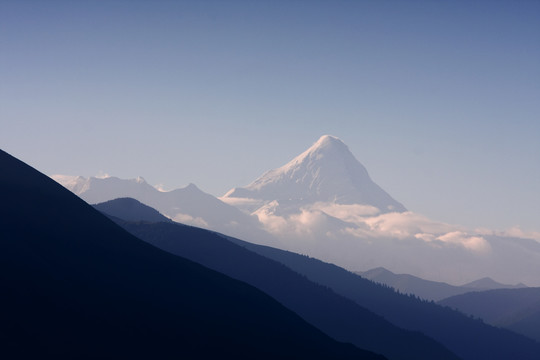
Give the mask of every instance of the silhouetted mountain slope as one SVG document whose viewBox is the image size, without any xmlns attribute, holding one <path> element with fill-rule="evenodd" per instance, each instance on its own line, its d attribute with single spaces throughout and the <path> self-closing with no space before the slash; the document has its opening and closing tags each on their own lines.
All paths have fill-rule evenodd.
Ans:
<svg viewBox="0 0 540 360">
<path fill-rule="evenodd" d="M 421 278 L 407 274 L 395 274 L 384 268 L 380 267 L 363 272 L 355 272 L 359 275 L 369 280 L 389 286 L 404 294 L 413 294 L 423 299 L 436 301 L 455 295 L 462 294 L 471 290 L 452 285 L 442 282 L 438 282 L 421 279 Z"/>
<path fill-rule="evenodd" d="M 474 290 L 475 291 L 481 291 L 499 289 L 511 289 L 526 288 L 527 286 L 521 283 L 513 285 L 502 284 L 488 277 L 486 277 L 470 282 L 466 284 L 462 285 L 462 287 Z"/>
<path fill-rule="evenodd" d="M 0 283 L 2 291 L 0 314 L 0 357 L 4 359 L 21 358 L 93 358 L 133 358 L 156 359 L 177 358 L 291 358 L 335 358 L 354 359 L 379 357 L 346 344 L 337 343 L 267 295 L 250 286 L 188 260 L 162 251 L 130 235 L 100 213 L 50 179 L 0 150 L 0 194 L 2 201 L 0 209 Z"/>
<path fill-rule="evenodd" d="M 102 212 L 120 217 L 124 220 L 129 221 L 166 222 L 171 222 L 173 221 L 163 215 L 158 211 L 151 207 L 147 206 L 132 198 L 119 198 L 116 199 L 93 205 L 93 207 Z"/>
<path fill-rule="evenodd" d="M 441 301 L 439 303 L 459 310 L 466 314 L 474 316 L 482 319 L 486 322 L 494 325 L 507 328 L 530 337 L 540 342 L 540 288 L 522 288 L 520 289 L 501 289 L 478 292 L 473 292 L 448 298 Z"/>
<path fill-rule="evenodd" d="M 355 272 L 367 279 L 390 286 L 402 293 L 409 294 L 413 294 L 423 299 L 437 301 L 453 296 L 473 291 L 478 291 L 501 288 L 521 288 L 526 286 L 522 284 L 514 285 L 507 285 L 499 283 L 489 278 L 485 278 L 460 286 L 455 286 L 442 282 L 431 281 L 407 274 L 395 274 L 384 268 L 380 267 L 363 272 Z"/>
<path fill-rule="evenodd" d="M 231 238 L 232 241 L 262 255 L 280 262 L 303 275 L 312 281 L 328 287 L 337 293 L 355 301 L 360 305 L 371 311 L 384 317 L 394 324 L 403 328 L 421 332 L 441 343 L 456 354 L 465 359 L 538 359 L 540 352 L 540 345 L 526 337 L 507 330 L 496 328 L 473 319 L 451 309 L 440 306 L 432 302 L 423 301 L 415 297 L 396 293 L 392 288 L 374 283 L 342 268 L 313 258 L 269 247 L 262 246 Z"/>
<path fill-rule="evenodd" d="M 337 340 L 349 342 L 366 349 L 382 354 L 392 359 L 454 359 L 458 358 L 439 344 L 421 334 L 399 329 L 382 318 L 366 310 L 350 300 L 336 294 L 327 288 L 313 283 L 304 277 L 277 262 L 259 255 L 230 242 L 218 234 L 201 229 L 178 224 L 134 222 L 125 222 L 117 220 L 124 228 L 136 236 L 160 248 L 195 261 L 232 277 L 246 282 L 264 291 L 301 316 L 306 320 Z"/>
</svg>

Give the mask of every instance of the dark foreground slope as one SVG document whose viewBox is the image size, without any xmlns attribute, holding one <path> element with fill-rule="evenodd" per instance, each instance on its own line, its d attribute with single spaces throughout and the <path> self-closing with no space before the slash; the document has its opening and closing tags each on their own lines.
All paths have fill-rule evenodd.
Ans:
<svg viewBox="0 0 540 360">
<path fill-rule="evenodd" d="M 371 311 L 384 317 L 394 324 L 405 329 L 419 331 L 434 339 L 462 358 L 474 360 L 483 359 L 489 360 L 500 359 L 533 359 L 538 360 L 540 356 L 540 344 L 526 337 L 504 329 L 500 329 L 471 318 L 451 309 L 440 306 L 432 302 L 423 301 L 415 297 L 399 294 L 389 287 L 379 285 L 337 266 L 290 252 L 268 247 L 253 244 L 236 239 L 230 240 L 264 256 L 280 262 L 315 282 L 330 288 L 339 294 L 353 300 L 360 305 Z"/>
<path fill-rule="evenodd" d="M 182 258 L 162 251 L 134 237 L 53 181 L 0 150 L 0 284 L 2 291 L 0 314 L 0 358 L 143 358 L 147 359 L 182 358 L 341 358 L 345 359 L 376 358 L 373 354 L 359 350 L 351 345 L 337 343 L 259 290 Z"/>
<path fill-rule="evenodd" d="M 326 333 L 338 340 L 352 343 L 358 346 L 384 355 L 391 359 L 456 359 L 457 357 L 441 345 L 421 334 L 398 328 L 382 318 L 368 311 L 352 301 L 336 294 L 327 288 L 312 282 L 278 262 L 261 256 L 229 241 L 219 234 L 194 227 L 171 223 L 127 222 L 116 219 L 124 228 L 136 236 L 162 249 L 189 259 L 261 289 Z M 139 203 L 141 219 L 149 220 L 155 218 L 143 216 L 150 213 L 143 204 L 127 199 L 119 199 L 95 205 L 104 212 L 117 217 L 130 216 Z M 125 205 L 125 213 L 121 208 Z"/>
<path fill-rule="evenodd" d="M 501 289 L 479 292 L 473 292 L 451 297 L 443 300 L 438 303 L 457 309 L 468 315 L 471 315 L 482 319 L 486 322 L 493 325 L 503 327 L 528 336 L 540 342 L 540 288 L 524 288 L 520 289 Z"/>
</svg>

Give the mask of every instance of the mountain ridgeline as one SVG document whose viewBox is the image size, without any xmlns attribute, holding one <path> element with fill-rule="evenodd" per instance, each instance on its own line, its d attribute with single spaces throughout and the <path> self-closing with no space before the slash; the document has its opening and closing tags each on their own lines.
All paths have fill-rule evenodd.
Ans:
<svg viewBox="0 0 540 360">
<path fill-rule="evenodd" d="M 132 199 L 119 199 L 96 205 L 98 209 L 114 217 L 118 224 L 137 237 L 159 248 L 181 256 L 254 286 L 268 294 L 312 324 L 337 340 L 349 342 L 362 348 L 385 355 L 390 359 L 458 359 L 455 355 L 433 340 L 419 333 L 400 329 L 379 316 L 363 308 L 351 300 L 337 294 L 325 287 L 315 283 L 280 263 L 253 252 L 226 239 L 222 235 L 198 228 L 167 222 L 151 223 L 147 221 L 155 217 L 141 217 L 138 222 L 129 222 L 118 219 L 134 213 L 135 203 L 139 206 L 141 215 L 151 213 L 146 206 Z M 120 203 L 126 205 L 126 214 L 121 208 Z"/>
<path fill-rule="evenodd" d="M 336 266 L 305 256 L 269 247 L 254 244 L 192 227 L 167 223 L 129 222 L 116 219 L 126 229 L 141 238 L 163 249 L 186 257 L 258 287 L 274 297 L 307 320 L 335 338 L 348 341 L 383 354 L 392 359 L 406 358 L 439 359 L 452 356 L 419 336 L 420 332 L 435 340 L 461 358 L 466 359 L 506 359 L 510 358 L 535 359 L 540 351 L 540 344 L 515 333 L 493 327 L 455 311 L 418 298 L 397 293 L 391 288 L 377 284 Z M 118 218 L 124 217 L 121 208 L 113 205 L 115 201 L 99 205 L 101 210 Z M 416 332 L 417 335 L 392 329 L 372 313 L 383 317 L 394 325 Z M 354 301 L 356 307 L 352 305 L 346 299 Z M 142 209 L 146 205 L 138 204 Z"/>
<path fill-rule="evenodd" d="M 408 274 L 395 274 L 384 268 L 380 267 L 363 272 L 355 272 L 367 279 L 390 286 L 402 293 L 409 294 L 413 294 L 423 299 L 437 301 L 453 296 L 475 291 L 481 291 L 506 288 L 526 288 L 524 284 L 508 285 L 499 283 L 489 278 L 483 278 L 460 286 L 456 286 L 441 282 L 428 281 Z"/>
<path fill-rule="evenodd" d="M 540 288 L 519 288 L 517 289 L 498 289 L 487 291 L 477 292 L 473 292 L 455 296 L 440 301 L 440 304 L 457 309 L 468 315 L 480 318 L 484 321 L 495 326 L 503 327 L 525 335 L 540 342 Z"/>
<path fill-rule="evenodd" d="M 0 310 L 0 355 L 3 359 L 30 358 L 80 359 L 157 358 L 253 358 L 378 359 L 382 357 L 347 344 L 338 343 L 256 288 L 180 257 L 160 250 L 128 233 L 99 212 L 49 178 L 0 150 L 0 188 L 2 203 L 0 210 L 0 283 L 2 287 L 2 306 Z"/>
<path fill-rule="evenodd" d="M 513 332 L 488 325 L 481 321 L 446 307 L 442 307 L 431 301 L 424 300 L 412 295 L 400 294 L 390 287 L 372 282 L 342 268 L 310 257 L 270 247 L 259 245 L 236 239 L 230 238 L 230 240 L 252 251 L 279 262 L 305 276 L 312 281 L 332 289 L 336 293 L 352 300 L 363 307 L 383 317 L 392 323 L 404 329 L 420 332 L 434 339 L 464 359 L 537 359 L 540 352 L 540 343 Z"/>
<path fill-rule="evenodd" d="M 149 184 L 141 177 L 129 180 L 112 177 L 104 178 L 54 175 L 51 177 L 90 204 L 95 204 L 119 198 L 130 197 L 142 202 L 154 208 L 173 220 L 184 223 L 225 233 L 232 236 L 243 237 L 249 236 L 263 243 L 275 244 L 275 239 L 262 229 L 257 219 L 242 212 L 238 209 L 223 202 L 211 195 L 203 192 L 196 185 L 191 184 L 183 188 L 170 191 L 160 191 Z"/>
<path fill-rule="evenodd" d="M 96 203 L 123 197 L 132 197 L 154 208 L 174 221 L 215 231 L 252 242 L 308 255 L 343 267 L 353 271 L 380 267 L 434 281 L 456 284 L 466 283 L 480 278 L 489 277 L 503 283 L 525 283 L 532 286 L 540 286 L 540 243 L 532 239 L 521 239 L 468 230 L 458 226 L 439 222 L 409 211 L 374 182 L 364 167 L 341 140 L 333 136 L 324 135 L 305 151 L 281 167 L 267 172 L 247 186 L 234 188 L 219 199 L 202 191 L 192 184 L 180 189 L 164 192 L 153 187 L 141 178 L 126 180 L 113 177 L 101 178 L 88 178 L 53 175 L 55 179 L 89 203 Z"/>
</svg>

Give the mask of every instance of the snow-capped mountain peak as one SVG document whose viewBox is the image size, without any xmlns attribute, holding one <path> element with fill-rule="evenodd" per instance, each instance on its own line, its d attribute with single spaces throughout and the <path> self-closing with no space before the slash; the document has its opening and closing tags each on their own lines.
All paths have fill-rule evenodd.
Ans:
<svg viewBox="0 0 540 360">
<path fill-rule="evenodd" d="M 280 168 L 274 169 L 267 172 L 246 187 L 232 189 L 222 198 L 224 201 L 241 198 L 257 199 L 266 202 L 277 200 L 280 204 L 287 204 L 299 207 L 317 202 L 331 202 L 339 204 L 358 204 L 376 206 L 381 212 L 398 211 L 405 211 L 404 207 L 392 198 L 371 180 L 365 167 L 356 159 L 347 146 L 339 138 L 329 135 L 324 135 L 308 149 Z"/>
<path fill-rule="evenodd" d="M 354 157 L 350 152 L 347 146 L 337 137 L 329 135 L 324 135 L 316 142 L 312 146 L 285 165 L 275 170 L 273 170 L 267 173 L 278 172 L 285 173 L 296 169 L 294 168 L 306 161 L 327 161 L 332 159 L 345 158 L 349 161 Z M 248 186 L 256 186 L 257 179 L 254 184 Z M 264 179 L 264 176 L 258 179 L 259 180 Z"/>
<path fill-rule="evenodd" d="M 330 135 L 323 135 L 305 152 L 314 151 L 320 149 L 333 147 L 337 149 L 341 149 L 341 151 L 348 151 L 348 149 L 347 145 L 342 142 L 338 137 Z"/>
</svg>

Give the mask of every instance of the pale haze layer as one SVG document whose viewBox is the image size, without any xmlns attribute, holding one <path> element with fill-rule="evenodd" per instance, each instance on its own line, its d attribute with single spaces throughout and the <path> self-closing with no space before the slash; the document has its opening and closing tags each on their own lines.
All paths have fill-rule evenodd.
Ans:
<svg viewBox="0 0 540 360">
<path fill-rule="evenodd" d="M 0 147 L 45 173 L 90 176 L 107 173 L 122 178 L 144 177 L 149 184 L 174 189 L 192 183 L 218 197 L 234 187 L 245 186 L 268 170 L 278 168 L 309 147 L 323 134 L 336 134 L 367 169 L 372 180 L 409 210 L 442 222 L 476 228 L 540 231 L 537 218 L 540 213 L 540 64 L 540 3 L 532 1 L 464 2 L 408 2 L 200 1 L 26 2 L 0 2 Z"/>
</svg>

